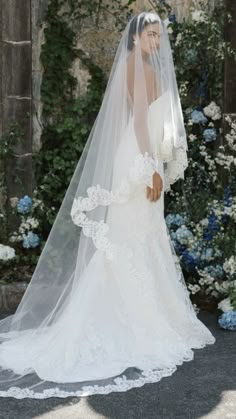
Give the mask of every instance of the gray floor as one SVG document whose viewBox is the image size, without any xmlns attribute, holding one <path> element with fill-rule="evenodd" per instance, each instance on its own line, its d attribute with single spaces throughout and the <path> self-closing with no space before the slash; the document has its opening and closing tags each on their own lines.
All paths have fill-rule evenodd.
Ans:
<svg viewBox="0 0 236 419">
<path fill-rule="evenodd" d="M 218 341 L 214 344 L 194 351 L 195 355 L 193 361 L 187 362 L 180 366 L 172 376 L 163 378 L 158 384 L 147 384 L 140 388 L 121 393 L 111 393 L 107 395 L 96 395 L 85 398 L 72 398 L 62 399 L 52 398 L 44 400 L 33 400 L 27 399 L 21 400 L 0 398 L 0 419 L 31 419 L 35 418 L 46 419 L 93 419 L 97 418 L 122 419 L 194 419 L 198 418 L 217 419 L 236 419 L 236 332 L 227 332 L 217 326 L 216 315 L 201 311 L 198 316 L 210 329 Z"/>
</svg>

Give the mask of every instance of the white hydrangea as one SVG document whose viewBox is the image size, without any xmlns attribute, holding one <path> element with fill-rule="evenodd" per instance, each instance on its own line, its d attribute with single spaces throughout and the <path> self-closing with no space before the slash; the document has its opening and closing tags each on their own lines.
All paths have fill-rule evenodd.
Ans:
<svg viewBox="0 0 236 419">
<path fill-rule="evenodd" d="M 19 227 L 19 231 L 22 235 L 23 234 L 28 231 L 34 228 L 37 228 L 39 224 L 39 222 L 36 218 L 32 217 L 28 217 L 25 221 L 23 221 Z"/>
<path fill-rule="evenodd" d="M 200 10 L 195 10 L 191 12 L 192 20 L 198 22 L 205 22 L 207 17 L 206 13 L 204 11 Z"/>
<path fill-rule="evenodd" d="M 221 118 L 221 111 L 219 106 L 213 101 L 211 101 L 209 105 L 203 108 L 203 111 L 205 115 L 209 117 L 213 120 L 217 120 Z"/>
<path fill-rule="evenodd" d="M 236 273 L 236 257 L 232 256 L 229 259 L 224 262 L 223 267 L 224 271 L 229 274 L 232 275 Z"/>
<path fill-rule="evenodd" d="M 232 307 L 230 297 L 228 297 L 218 303 L 218 308 L 224 312 L 225 312 L 233 310 L 233 305 Z"/>
<path fill-rule="evenodd" d="M 15 249 L 10 247 L 11 246 L 8 246 L 0 244 L 0 260 L 6 260 L 4 261 L 11 259 L 15 257 Z"/>
</svg>

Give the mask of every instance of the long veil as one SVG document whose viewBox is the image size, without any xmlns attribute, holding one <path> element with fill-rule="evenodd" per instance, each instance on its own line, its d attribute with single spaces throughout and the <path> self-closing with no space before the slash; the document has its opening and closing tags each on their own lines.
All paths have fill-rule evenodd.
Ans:
<svg viewBox="0 0 236 419">
<path fill-rule="evenodd" d="M 61 335 L 61 339 L 73 339 L 73 330 L 56 329 L 66 310 L 68 311 L 74 295 L 78 292 L 77 326 L 83 325 L 86 330 L 86 320 L 81 313 L 86 303 L 85 295 L 88 288 L 94 285 L 84 280 L 86 270 L 96 252 L 103 254 L 105 263 L 110 264 L 118 260 L 122 253 L 127 255 L 128 249 L 125 243 L 116 242 L 107 221 L 110 207 L 128 202 L 137 185 L 152 186 L 152 176 L 156 172 L 160 161 L 164 163 L 163 183 L 165 192 L 169 190 L 174 182 L 180 178 L 184 178 L 184 172 L 187 166 L 187 142 L 168 33 L 164 23 L 156 13 L 143 13 L 131 18 L 122 34 L 112 67 L 101 107 L 60 208 L 29 285 L 15 314 L 0 321 L 0 395 L 5 396 L 41 398 L 56 396 L 61 397 L 90 394 L 94 391 L 94 381 L 84 383 L 76 376 L 72 383 L 63 372 L 63 365 L 54 365 L 51 370 L 59 369 L 57 380 L 51 379 L 50 370 L 47 378 L 39 376 L 40 366 L 47 351 L 58 351 L 52 340 L 47 341 L 47 345 L 40 345 L 44 337 L 50 335 L 50 330 L 57 330 L 57 336 Z M 117 151 L 130 123 L 134 126 L 137 142 L 137 148 L 133 150 L 133 160 L 126 175 L 114 184 L 113 177 Z M 114 378 L 105 377 L 97 383 L 97 391 L 103 393 L 111 392 L 115 387 L 119 392 L 119 382 L 123 381 L 122 390 L 126 387 L 143 385 L 145 378 L 134 369 L 123 378 L 118 377 Z M 148 121 L 148 111 L 154 102 L 162 99 L 162 115 L 164 119 L 163 134 L 161 138 L 152 138 Z M 32 344 L 38 341 L 38 352 L 32 349 Z M 69 361 L 69 354 L 65 354 L 65 369 Z M 29 368 L 21 367 L 27 357 Z M 129 137 L 127 137 L 127 150 L 129 146 Z"/>
</svg>

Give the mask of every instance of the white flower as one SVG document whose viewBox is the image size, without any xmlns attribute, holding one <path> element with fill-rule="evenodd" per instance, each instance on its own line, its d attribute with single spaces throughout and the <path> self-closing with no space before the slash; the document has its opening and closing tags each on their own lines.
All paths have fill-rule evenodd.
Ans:
<svg viewBox="0 0 236 419">
<path fill-rule="evenodd" d="M 193 295 L 194 294 L 195 294 L 201 290 L 201 287 L 200 289 L 199 285 L 196 284 L 196 285 L 189 284 L 188 287 Z"/>
<path fill-rule="evenodd" d="M 37 228 L 39 224 L 39 222 L 36 218 L 30 217 L 29 217 L 24 221 L 23 221 L 19 227 L 19 231 L 22 235 L 23 234 L 26 232 L 24 231 L 28 231 L 34 228 Z"/>
<path fill-rule="evenodd" d="M 175 44 L 176 46 L 180 44 L 182 40 L 182 34 L 180 33 L 179 32 L 176 38 Z"/>
<path fill-rule="evenodd" d="M 223 268 L 225 272 L 230 274 L 231 275 L 235 274 L 236 272 L 236 257 L 232 256 L 229 259 L 224 262 L 223 267 Z"/>
<path fill-rule="evenodd" d="M 218 308 L 224 312 L 225 312 L 233 310 L 233 308 L 231 304 L 230 297 L 228 297 L 218 303 Z"/>
<path fill-rule="evenodd" d="M 10 235 L 9 241 L 12 243 L 18 242 L 22 240 L 22 236 L 21 235 L 17 235 L 16 231 L 11 237 Z"/>
<path fill-rule="evenodd" d="M 15 257 L 15 249 L 11 248 L 11 247 L 0 244 L 0 260 L 7 260 L 11 259 Z"/>
<path fill-rule="evenodd" d="M 197 136 L 194 134 L 189 134 L 189 136 L 188 137 L 190 142 L 194 142 L 192 141 L 196 140 Z"/>
<path fill-rule="evenodd" d="M 219 106 L 213 101 L 209 103 L 209 105 L 203 108 L 203 111 L 205 115 L 209 117 L 213 120 L 217 120 L 221 118 L 221 111 Z"/>
<path fill-rule="evenodd" d="M 205 12 L 204 12 L 201 10 L 195 10 L 191 13 L 192 19 L 193 21 L 202 22 L 204 22 L 206 20 L 206 16 Z"/>
</svg>

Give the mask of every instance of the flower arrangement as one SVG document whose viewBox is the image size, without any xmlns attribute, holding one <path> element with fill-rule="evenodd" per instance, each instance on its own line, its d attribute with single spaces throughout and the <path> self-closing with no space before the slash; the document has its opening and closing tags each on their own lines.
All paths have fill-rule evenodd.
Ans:
<svg viewBox="0 0 236 419">
<path fill-rule="evenodd" d="M 207 9 L 208 3 L 200 0 L 194 0 L 190 15 L 181 22 L 169 19 L 168 27 L 171 27 L 170 38 L 173 49 L 175 66 L 181 101 L 184 112 L 185 124 L 189 147 L 188 152 L 188 159 L 189 165 L 185 173 L 185 179 L 176 184 L 168 194 L 166 200 L 166 221 L 174 247 L 185 275 L 186 282 L 193 301 L 199 305 L 208 306 L 223 311 L 219 321 L 219 326 L 233 330 L 236 306 L 236 280 L 235 261 L 236 247 L 235 243 L 236 227 L 236 124 L 229 116 L 224 119 L 229 125 L 229 132 L 223 135 L 222 125 L 223 89 L 223 66 L 225 58 L 229 56 L 236 60 L 236 54 L 229 43 L 224 40 L 223 32 L 225 21 L 230 22 L 232 18 L 223 5 L 214 8 L 213 13 L 209 14 Z"/>
<path fill-rule="evenodd" d="M 31 198 L 27 195 L 26 195 L 18 201 L 16 207 L 18 212 L 21 216 L 21 223 L 18 229 L 18 232 L 14 232 L 9 239 L 11 243 L 22 242 L 22 247 L 28 249 L 37 247 L 40 243 L 40 239 L 37 233 L 33 232 L 39 227 L 39 221 L 35 218 L 29 215 L 38 205 L 42 205 L 41 201 L 35 201 L 34 205 Z"/>
<path fill-rule="evenodd" d="M 37 196 L 37 191 L 36 188 L 31 198 L 28 194 L 22 197 L 23 198 L 14 197 L 10 199 L 12 211 L 18 221 L 17 229 L 10 231 L 7 237 L 1 236 L 2 244 L 0 244 L 0 279 L 3 283 L 19 279 L 20 281 L 30 279 L 32 273 L 42 250 L 44 243 L 43 238 L 43 224 L 42 222 L 45 218 L 45 207 L 42 201 Z M 4 222 L 5 217 L 1 213 L 1 222 Z"/>
</svg>

